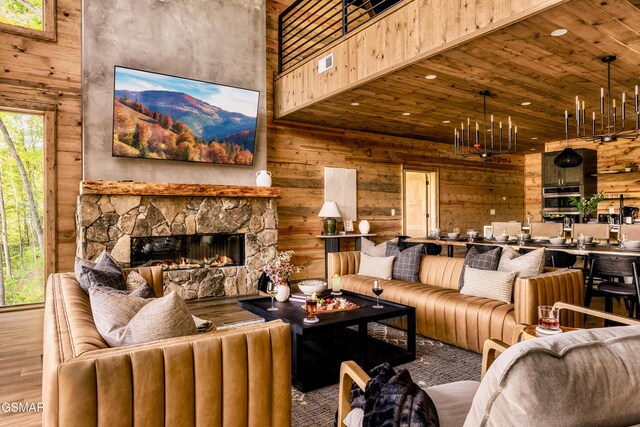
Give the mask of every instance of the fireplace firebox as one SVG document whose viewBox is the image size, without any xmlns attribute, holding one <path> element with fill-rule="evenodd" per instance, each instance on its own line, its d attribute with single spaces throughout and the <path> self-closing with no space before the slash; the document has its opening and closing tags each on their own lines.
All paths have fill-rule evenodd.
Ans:
<svg viewBox="0 0 640 427">
<path fill-rule="evenodd" d="M 214 267 L 243 266 L 245 262 L 245 234 L 234 234 L 217 233 L 213 234 L 142 237 L 131 237 L 131 257 L 130 266 L 133 267 L 162 265 L 163 270 L 190 269 L 195 268 Z"/>
</svg>

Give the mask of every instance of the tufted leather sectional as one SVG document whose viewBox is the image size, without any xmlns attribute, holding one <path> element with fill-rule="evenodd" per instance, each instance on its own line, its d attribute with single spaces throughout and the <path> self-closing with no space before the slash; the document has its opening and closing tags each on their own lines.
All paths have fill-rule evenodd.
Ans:
<svg viewBox="0 0 640 427">
<path fill-rule="evenodd" d="M 190 426 L 194 425 L 289 426 L 291 417 L 291 368 L 290 327 L 281 320 L 229 330 L 164 340 L 129 347 L 109 348 L 98 332 L 93 321 L 88 295 L 83 292 L 72 273 L 52 274 L 47 281 L 45 312 L 43 374 L 44 426 L 96 426 L 145 425 Z M 162 296 L 162 270 L 155 267 L 136 269 L 154 288 Z"/>
<path fill-rule="evenodd" d="M 500 301 L 459 294 L 458 285 L 464 259 L 424 255 L 421 261 L 419 273 L 419 282 L 415 283 L 393 280 L 382 280 L 384 290 L 381 299 L 416 307 L 416 333 L 431 338 L 480 353 L 485 339 L 498 339 L 511 344 L 514 327 L 518 324 L 537 324 L 537 305 L 551 305 L 558 301 L 582 305 L 584 300 L 584 282 L 581 270 L 561 269 L 547 269 L 543 274 L 517 279 L 514 286 L 513 303 L 509 304 Z M 346 290 L 374 297 L 371 290 L 374 277 L 356 275 L 359 268 L 360 251 L 328 253 L 328 272 L 330 277 L 336 274 L 341 275 L 341 287 Z M 578 327 L 582 326 L 583 316 L 576 313 L 563 313 L 562 325 Z M 404 323 L 397 321 L 395 325 L 406 328 Z"/>
</svg>

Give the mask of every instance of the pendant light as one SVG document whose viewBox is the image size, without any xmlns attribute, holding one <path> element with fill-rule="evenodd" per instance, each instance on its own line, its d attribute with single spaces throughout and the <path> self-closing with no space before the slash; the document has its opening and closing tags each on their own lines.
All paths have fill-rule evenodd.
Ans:
<svg viewBox="0 0 640 427">
<path fill-rule="evenodd" d="M 582 164 L 583 160 L 582 156 L 570 147 L 566 147 L 554 160 L 554 164 L 558 167 L 563 168 L 567 168 L 576 167 Z"/>
<path fill-rule="evenodd" d="M 483 90 L 478 93 L 483 97 L 483 126 L 481 135 L 479 123 L 475 122 L 475 133 L 471 128 L 472 126 L 470 118 L 467 118 L 466 129 L 463 121 L 460 130 L 454 128 L 454 154 L 458 157 L 465 158 L 471 156 L 478 156 L 482 158 L 488 158 L 493 155 L 500 154 L 504 154 L 517 151 L 517 126 L 511 121 L 511 117 L 508 118 L 506 141 L 503 141 L 503 127 L 502 122 L 499 122 L 498 130 L 495 129 L 494 116 L 491 114 L 489 123 L 487 123 L 487 105 L 486 98 L 491 95 L 490 90 Z"/>
<path fill-rule="evenodd" d="M 569 146 L 568 146 L 557 156 L 555 157 L 554 162 L 555 165 L 560 168 L 569 168 L 576 167 L 582 164 L 583 160 L 582 156 Z M 565 110 L 565 137 L 567 144 L 569 144 L 568 129 L 568 111 Z"/>
</svg>

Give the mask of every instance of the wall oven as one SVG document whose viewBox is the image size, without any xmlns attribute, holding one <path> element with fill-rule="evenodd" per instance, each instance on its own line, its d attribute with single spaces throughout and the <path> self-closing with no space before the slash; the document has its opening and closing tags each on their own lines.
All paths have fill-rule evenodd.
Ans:
<svg viewBox="0 0 640 427">
<path fill-rule="evenodd" d="M 565 186 L 563 187 L 547 187 L 543 188 L 543 213 L 554 214 L 579 214 L 578 210 L 570 202 L 572 197 L 583 197 L 583 190 L 581 186 Z"/>
</svg>

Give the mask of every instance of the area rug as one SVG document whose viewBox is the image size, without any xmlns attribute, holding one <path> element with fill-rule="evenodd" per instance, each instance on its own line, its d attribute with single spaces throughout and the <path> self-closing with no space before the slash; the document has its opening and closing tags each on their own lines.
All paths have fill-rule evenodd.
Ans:
<svg viewBox="0 0 640 427">
<path fill-rule="evenodd" d="M 398 367 L 408 369 L 414 382 L 424 388 L 440 384 L 464 380 L 480 380 L 481 365 L 482 359 L 481 355 L 417 335 L 416 340 L 416 360 Z M 326 427 L 333 426 L 338 402 L 338 384 L 305 393 L 292 388 L 292 427 Z M 369 326 L 369 334 L 388 342 L 400 345 L 406 345 L 406 333 L 393 327 L 376 323 Z"/>
</svg>

